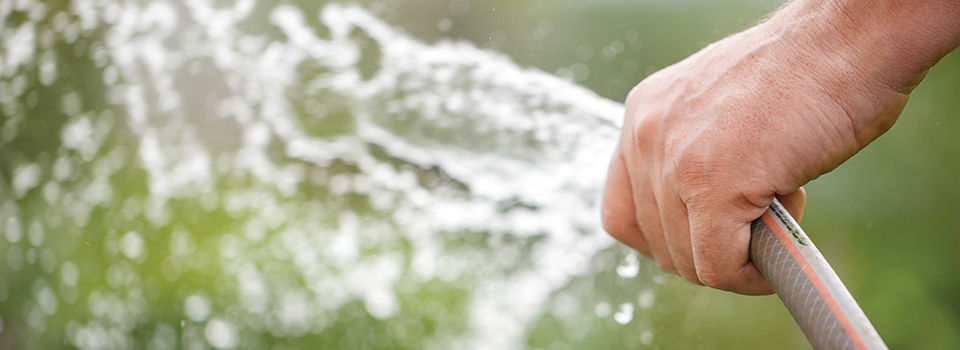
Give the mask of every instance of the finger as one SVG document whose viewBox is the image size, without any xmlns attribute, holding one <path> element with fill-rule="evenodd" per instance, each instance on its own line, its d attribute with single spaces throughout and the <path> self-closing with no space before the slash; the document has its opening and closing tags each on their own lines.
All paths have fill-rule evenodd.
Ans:
<svg viewBox="0 0 960 350">
<path fill-rule="evenodd" d="M 630 157 L 625 155 L 624 160 L 631 170 L 628 172 L 633 193 L 636 220 L 649 249 L 649 254 L 658 264 L 663 271 L 670 273 L 677 273 L 663 237 L 659 211 L 656 198 L 651 185 L 647 167 L 638 162 L 642 161 L 637 157 Z"/>
<path fill-rule="evenodd" d="M 633 198 L 633 193 L 619 146 L 615 152 L 609 168 L 603 195 L 602 208 L 602 215 L 603 227 L 611 236 L 645 255 L 650 256 L 650 251 L 637 223 L 637 218 Z"/>
<path fill-rule="evenodd" d="M 704 285 L 737 293 L 750 295 L 769 294 L 773 292 L 766 280 L 749 260 L 749 245 L 751 225 L 753 213 L 720 211 L 716 205 L 705 205 L 688 203 L 687 208 L 689 212 L 693 257 L 698 278 Z"/>
<path fill-rule="evenodd" d="M 806 200 L 806 196 L 805 189 L 802 187 L 791 193 L 783 195 L 777 195 L 778 199 L 785 208 L 797 222 L 800 222 L 805 208 Z"/>
<path fill-rule="evenodd" d="M 667 246 L 663 232 L 661 219 L 658 202 L 653 193 L 652 188 L 648 185 L 634 186 L 634 194 L 637 220 L 650 249 L 650 254 L 664 272 L 678 274 L 671 254 Z M 641 182 L 638 178 L 637 182 Z"/>
<path fill-rule="evenodd" d="M 689 220 L 686 206 L 679 197 L 675 190 L 671 191 L 662 190 L 658 193 L 657 200 L 659 206 L 660 220 L 662 224 L 664 241 L 673 262 L 675 268 L 682 277 L 695 284 L 702 284 L 697 275 L 694 263 L 689 228 Z M 657 186 L 657 188 L 670 189 L 670 186 Z"/>
</svg>

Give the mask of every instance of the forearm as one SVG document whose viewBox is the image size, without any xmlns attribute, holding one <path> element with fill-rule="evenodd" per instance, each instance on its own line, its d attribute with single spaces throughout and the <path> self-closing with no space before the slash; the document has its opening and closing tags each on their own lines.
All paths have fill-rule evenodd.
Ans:
<svg viewBox="0 0 960 350">
<path fill-rule="evenodd" d="M 857 68 L 867 84 L 875 83 L 903 92 L 908 92 L 918 84 L 924 73 L 944 56 L 960 45 L 960 0 L 797 0 L 789 3 L 765 24 L 786 37 L 804 41 L 816 49 L 844 60 Z"/>
</svg>

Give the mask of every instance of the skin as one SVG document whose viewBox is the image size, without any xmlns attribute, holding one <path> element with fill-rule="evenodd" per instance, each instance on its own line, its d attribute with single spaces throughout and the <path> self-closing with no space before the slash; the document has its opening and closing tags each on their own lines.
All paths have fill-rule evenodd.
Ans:
<svg viewBox="0 0 960 350">
<path fill-rule="evenodd" d="M 910 92 L 937 61 L 960 44 L 960 0 L 853 0 L 815 1 L 797 0 L 787 4 L 763 23 L 717 42 L 691 56 L 644 79 L 628 94 L 621 137 L 609 168 L 602 209 L 604 228 L 615 238 L 657 261 L 663 271 L 679 274 L 691 282 L 743 294 L 770 294 L 770 286 L 748 258 L 750 223 L 760 217 L 776 196 L 796 218 L 801 217 L 806 198 L 801 186 L 840 165 L 891 127 L 905 106 Z"/>
</svg>

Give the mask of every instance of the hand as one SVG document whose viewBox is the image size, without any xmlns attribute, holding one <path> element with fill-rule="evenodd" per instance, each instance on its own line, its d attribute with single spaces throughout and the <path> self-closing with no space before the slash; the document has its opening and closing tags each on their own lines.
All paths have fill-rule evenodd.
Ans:
<svg viewBox="0 0 960 350">
<path fill-rule="evenodd" d="M 895 85 L 876 77 L 861 62 L 869 54 L 848 43 L 815 18 L 805 18 L 807 27 L 786 27 L 771 21 L 725 39 L 647 78 L 633 89 L 628 96 L 621 137 L 610 166 L 603 201 L 603 226 L 612 236 L 656 260 L 664 271 L 681 275 L 690 282 L 744 294 L 771 294 L 770 286 L 749 259 L 750 223 L 764 212 L 776 195 L 796 218 L 801 217 L 806 197 L 800 186 L 838 166 L 889 128 L 895 121 L 906 102 L 912 84 Z M 918 83 L 923 73 L 920 69 L 897 75 L 903 82 Z M 822 29 L 802 32 L 802 28 Z"/>
</svg>

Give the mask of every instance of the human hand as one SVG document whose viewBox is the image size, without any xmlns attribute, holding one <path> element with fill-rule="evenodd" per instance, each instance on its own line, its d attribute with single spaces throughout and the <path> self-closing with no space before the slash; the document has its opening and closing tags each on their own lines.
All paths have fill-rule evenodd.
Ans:
<svg viewBox="0 0 960 350">
<path fill-rule="evenodd" d="M 762 214 L 776 195 L 797 219 L 802 213 L 806 197 L 800 186 L 838 166 L 892 126 L 905 105 L 909 92 L 929 66 L 904 66 L 899 72 L 866 65 L 870 60 L 870 46 L 850 45 L 848 38 L 837 34 L 826 18 L 795 16 L 792 23 L 772 20 L 714 44 L 688 58 L 645 79 L 629 93 L 621 137 L 610 166 L 603 201 L 603 226 L 612 236 L 656 260 L 664 271 L 681 275 L 691 282 L 744 294 L 771 294 L 770 286 L 749 259 L 750 223 Z"/>
</svg>

